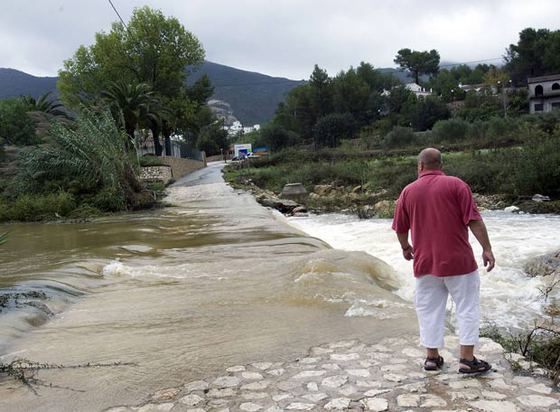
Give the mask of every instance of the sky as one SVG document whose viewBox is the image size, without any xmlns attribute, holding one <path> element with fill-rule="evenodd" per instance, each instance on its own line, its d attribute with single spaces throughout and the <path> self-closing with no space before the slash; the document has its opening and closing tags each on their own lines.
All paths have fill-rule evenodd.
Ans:
<svg viewBox="0 0 560 412">
<path fill-rule="evenodd" d="M 500 58 L 509 44 L 518 42 L 518 32 L 527 27 L 560 29 L 560 0 L 277 0 L 112 0 L 121 16 L 127 21 L 135 7 L 146 5 L 163 10 L 164 14 L 177 17 L 187 29 L 197 36 L 205 48 L 207 60 L 247 70 L 294 79 L 308 79 L 315 63 L 326 69 L 331 75 L 367 60 L 376 67 L 394 67 L 393 59 L 399 49 L 427 50 L 437 49 L 444 61 L 467 62 Z M 65 60 L 72 56 L 79 45 L 92 45 L 96 32 L 109 30 L 112 22 L 118 19 L 107 0 L 0 0 L 2 11 L 0 15 L 0 67 L 14 68 L 38 76 L 55 76 Z"/>
</svg>

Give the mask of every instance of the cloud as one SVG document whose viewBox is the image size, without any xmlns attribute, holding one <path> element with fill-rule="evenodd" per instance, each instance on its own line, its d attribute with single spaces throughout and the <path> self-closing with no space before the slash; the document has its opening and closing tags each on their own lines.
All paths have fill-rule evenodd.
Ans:
<svg viewBox="0 0 560 412">
<path fill-rule="evenodd" d="M 333 74 L 365 60 L 377 67 L 391 67 L 397 50 L 406 47 L 418 50 L 437 49 L 444 60 L 461 62 L 500 57 L 508 45 L 517 41 L 519 31 L 526 27 L 542 27 L 557 29 L 556 17 L 560 14 L 560 2 L 553 0 L 530 2 L 523 0 L 445 0 L 354 0 L 345 2 L 332 0 L 172 0 L 112 0 L 126 21 L 134 8 L 147 4 L 177 18 L 203 42 L 208 60 L 245 69 L 292 78 L 307 78 L 315 62 Z M 17 0 L 4 5 L 0 20 L 0 66 L 17 68 L 38 75 L 53 75 L 81 44 L 92 44 L 95 32 L 110 29 L 110 24 L 117 19 L 107 0 Z"/>
</svg>

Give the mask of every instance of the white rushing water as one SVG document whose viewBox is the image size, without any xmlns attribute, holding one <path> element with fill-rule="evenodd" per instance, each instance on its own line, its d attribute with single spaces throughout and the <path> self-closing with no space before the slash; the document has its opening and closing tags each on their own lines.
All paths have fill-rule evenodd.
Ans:
<svg viewBox="0 0 560 412">
<path fill-rule="evenodd" d="M 560 248 L 560 216 L 542 215 L 514 214 L 500 211 L 484 212 L 483 217 L 487 225 L 497 263 L 495 269 L 489 273 L 481 268 L 481 297 L 482 315 L 484 323 L 509 328 L 516 328 L 531 324 L 542 316 L 546 303 L 540 290 L 545 286 L 546 279 L 528 277 L 523 270 L 524 263 L 531 258 Z M 345 250 L 364 251 L 385 261 L 396 270 L 401 285 L 396 293 L 409 303 L 413 300 L 414 286 L 414 278 L 412 274 L 412 263 L 404 260 L 389 219 L 360 220 L 356 217 L 337 214 L 327 214 L 305 217 L 289 218 L 290 224 L 311 235 L 327 242 L 334 248 Z M 361 300 L 354 303 L 347 311 L 347 316 L 374 316 L 380 309 L 375 301 L 370 302 Z M 470 240 L 480 267 L 482 263 L 480 258 L 482 250 L 471 234 Z"/>
</svg>

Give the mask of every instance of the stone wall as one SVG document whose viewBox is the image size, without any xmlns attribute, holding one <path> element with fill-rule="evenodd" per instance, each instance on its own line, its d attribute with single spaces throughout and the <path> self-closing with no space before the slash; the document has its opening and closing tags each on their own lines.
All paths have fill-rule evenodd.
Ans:
<svg viewBox="0 0 560 412">
<path fill-rule="evenodd" d="M 197 160 L 163 156 L 161 159 L 162 163 L 163 163 L 170 167 L 172 171 L 172 175 L 173 179 L 177 180 L 186 175 L 190 173 L 203 168 L 206 167 L 206 161 L 199 161 Z"/>
<path fill-rule="evenodd" d="M 141 168 L 140 178 L 142 181 L 151 182 L 160 181 L 166 184 L 173 178 L 172 173 L 172 168 L 169 166 L 150 166 L 146 167 Z"/>
</svg>

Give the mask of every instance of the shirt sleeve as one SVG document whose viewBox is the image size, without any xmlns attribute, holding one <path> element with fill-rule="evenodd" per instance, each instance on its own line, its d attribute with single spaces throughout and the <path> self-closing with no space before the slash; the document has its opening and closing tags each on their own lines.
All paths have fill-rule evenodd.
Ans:
<svg viewBox="0 0 560 412">
<path fill-rule="evenodd" d="M 468 225 L 469 222 L 475 220 L 483 220 L 478 210 L 475 202 L 470 188 L 465 182 L 461 182 L 458 192 L 458 202 L 459 204 L 461 217 L 464 225 Z"/>
<path fill-rule="evenodd" d="M 393 230 L 398 233 L 406 233 L 410 228 L 409 217 L 404 206 L 404 193 L 401 194 L 396 204 L 392 227 Z"/>
</svg>

